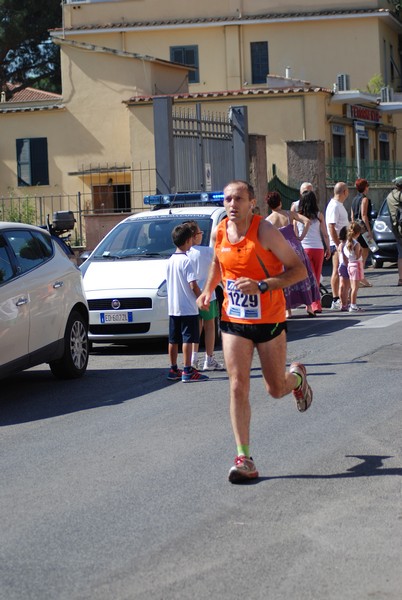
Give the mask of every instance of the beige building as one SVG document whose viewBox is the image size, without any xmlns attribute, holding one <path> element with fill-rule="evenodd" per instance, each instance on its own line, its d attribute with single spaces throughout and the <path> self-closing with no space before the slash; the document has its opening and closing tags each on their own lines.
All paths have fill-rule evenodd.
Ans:
<svg viewBox="0 0 402 600">
<path fill-rule="evenodd" d="M 43 200 L 42 212 L 49 212 L 58 197 L 62 208 L 102 211 L 139 209 L 144 194 L 155 192 L 155 165 L 153 96 L 172 95 L 175 109 L 195 110 L 197 103 L 205 113 L 227 115 L 232 106 L 247 106 L 249 134 L 264 136 L 268 179 L 274 170 L 293 187 L 305 178 L 316 179 L 317 186 L 325 196 L 317 163 L 318 159 L 328 183 L 346 173 L 352 183 L 357 169 L 367 168 L 369 179 L 388 182 L 394 162 L 402 161 L 401 113 L 401 67 L 399 44 L 402 28 L 395 1 L 383 0 L 337 0 L 273 2 L 269 0 L 195 0 L 162 2 L 158 0 L 67 0 L 63 5 L 63 28 L 52 32 L 53 40 L 61 47 L 63 96 L 4 98 L 0 105 L 0 191 L 3 196 L 37 197 Z M 374 77 L 382 78 L 382 93 L 369 94 L 367 87 Z"/>
</svg>

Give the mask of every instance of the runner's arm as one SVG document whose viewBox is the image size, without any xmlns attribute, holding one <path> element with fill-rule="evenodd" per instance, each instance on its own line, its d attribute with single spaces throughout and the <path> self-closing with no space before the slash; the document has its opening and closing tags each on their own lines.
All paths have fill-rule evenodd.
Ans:
<svg viewBox="0 0 402 600">
<path fill-rule="evenodd" d="M 285 271 L 277 275 L 263 279 L 269 284 L 269 290 L 282 289 L 291 285 L 307 277 L 307 270 L 302 262 L 280 231 L 279 231 L 267 221 L 262 221 L 259 227 L 259 240 L 262 246 L 267 250 L 271 250 L 284 265 Z M 259 293 L 258 282 L 262 280 L 255 280 L 245 277 L 241 277 L 235 282 L 240 291 L 246 294 L 252 294 Z"/>
<path fill-rule="evenodd" d="M 210 303 L 210 299 L 215 289 L 221 281 L 221 272 L 219 262 L 216 255 L 214 250 L 214 253 L 208 275 L 206 282 L 203 289 L 201 293 L 197 299 L 197 304 L 200 310 L 208 310 Z M 212 232 L 211 239 L 212 242 L 215 246 L 216 236 L 216 229 Z"/>
</svg>

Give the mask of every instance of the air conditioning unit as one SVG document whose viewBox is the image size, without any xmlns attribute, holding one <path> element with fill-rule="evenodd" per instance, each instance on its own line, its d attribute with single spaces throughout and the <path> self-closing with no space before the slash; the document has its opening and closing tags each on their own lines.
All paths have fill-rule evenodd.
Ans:
<svg viewBox="0 0 402 600">
<path fill-rule="evenodd" d="M 350 90 L 350 78 L 348 74 L 343 73 L 337 75 L 337 87 L 338 91 L 345 91 Z"/>
<path fill-rule="evenodd" d="M 381 102 L 392 102 L 394 98 L 394 89 L 388 86 L 386 86 L 381 88 L 380 93 L 381 91 Z"/>
</svg>

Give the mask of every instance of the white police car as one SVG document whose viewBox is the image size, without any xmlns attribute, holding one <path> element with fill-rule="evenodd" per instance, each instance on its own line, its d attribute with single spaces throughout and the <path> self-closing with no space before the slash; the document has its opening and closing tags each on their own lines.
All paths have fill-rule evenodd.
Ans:
<svg viewBox="0 0 402 600">
<path fill-rule="evenodd" d="M 171 206 L 163 208 L 164 199 L 160 197 L 149 197 L 148 203 L 162 202 L 157 208 L 129 216 L 112 229 L 99 244 L 80 267 L 83 275 L 84 288 L 90 311 L 89 338 L 92 343 L 118 342 L 122 343 L 145 338 L 168 337 L 168 319 L 166 277 L 166 261 L 176 249 L 171 238 L 171 233 L 175 226 L 189 220 L 196 220 L 203 233 L 202 245 L 210 245 L 211 233 L 214 227 L 227 215 L 222 205 L 222 193 L 218 198 L 196 203 L 190 198 L 190 206 L 183 205 L 185 201 L 180 201 L 181 206 L 177 207 L 178 200 Z"/>
</svg>

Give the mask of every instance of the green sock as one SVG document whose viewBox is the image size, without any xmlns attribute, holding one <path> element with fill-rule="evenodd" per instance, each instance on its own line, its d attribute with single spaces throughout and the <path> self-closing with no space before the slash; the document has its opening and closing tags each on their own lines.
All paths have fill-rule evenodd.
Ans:
<svg viewBox="0 0 402 600">
<path fill-rule="evenodd" d="M 293 389 L 296 389 L 301 386 L 303 380 L 302 376 L 296 373 L 293 373 L 293 374 L 297 379 L 297 383 L 298 381 L 296 388 Z"/>
<path fill-rule="evenodd" d="M 248 457 L 250 456 L 249 449 L 249 445 L 237 445 L 237 452 L 238 456 L 244 455 L 244 456 Z"/>
</svg>

